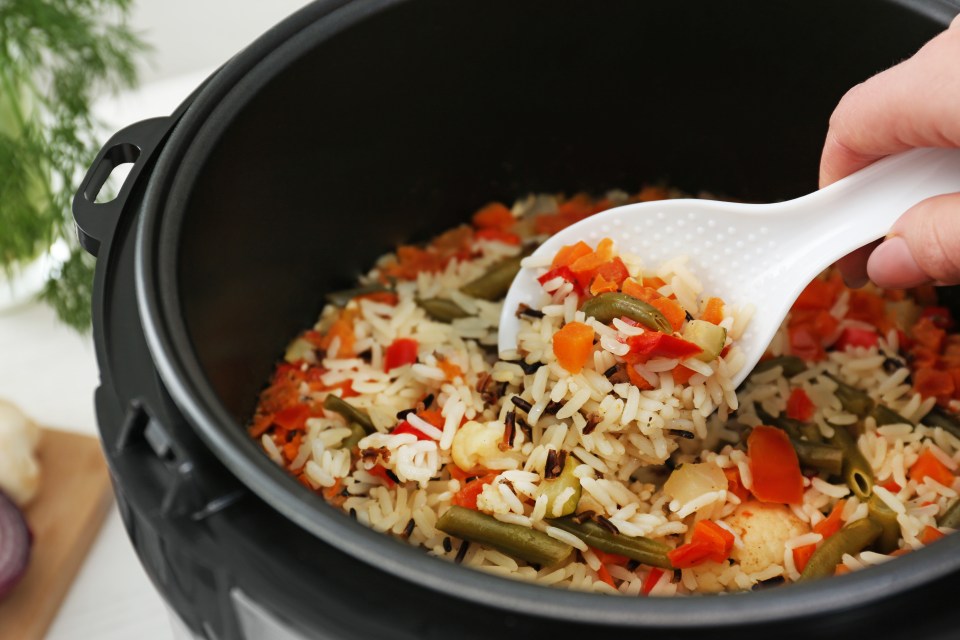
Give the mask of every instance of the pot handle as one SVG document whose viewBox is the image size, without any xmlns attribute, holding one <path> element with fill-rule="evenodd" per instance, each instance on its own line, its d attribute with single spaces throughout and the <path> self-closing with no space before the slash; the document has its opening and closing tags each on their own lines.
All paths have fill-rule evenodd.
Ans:
<svg viewBox="0 0 960 640">
<path fill-rule="evenodd" d="M 112 136 L 100 150 L 87 172 L 73 199 L 72 208 L 81 247 L 96 257 L 102 243 L 111 236 L 123 212 L 128 197 L 140 174 L 170 130 L 177 118 L 171 117 L 159 117 L 141 121 L 126 127 Z M 96 201 L 107 179 L 116 168 L 125 164 L 133 164 L 116 197 L 106 202 Z"/>
</svg>

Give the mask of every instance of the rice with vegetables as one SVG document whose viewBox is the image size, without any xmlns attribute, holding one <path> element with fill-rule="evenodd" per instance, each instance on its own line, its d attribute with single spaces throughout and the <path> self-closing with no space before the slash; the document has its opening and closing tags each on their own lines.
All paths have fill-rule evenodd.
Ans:
<svg viewBox="0 0 960 640">
<path fill-rule="evenodd" d="M 639 596 L 734 591 L 843 573 L 883 562 L 930 543 L 959 526 L 956 473 L 960 454 L 960 337 L 949 333 L 953 319 L 925 292 L 847 291 L 834 273 L 826 273 L 806 288 L 760 364 L 738 390 L 730 382 L 745 362 L 736 342 L 749 322 L 751 309 L 709 295 L 683 257 L 658 265 L 618 251 L 609 240 L 568 246 L 546 261 L 523 257 L 549 234 L 609 206 L 673 195 L 660 187 L 647 187 L 635 196 L 613 191 L 604 198 L 531 196 L 508 208 L 497 203 L 483 207 L 468 224 L 442 234 L 423 247 L 405 246 L 380 259 L 354 290 L 332 294 L 316 326 L 294 339 L 261 397 L 249 429 L 269 456 L 306 486 L 360 522 L 463 565 L 509 577 L 577 589 Z M 502 297 L 520 266 L 536 270 L 542 289 L 540 303 L 516 310 L 521 322 L 516 353 L 495 354 Z"/>
</svg>

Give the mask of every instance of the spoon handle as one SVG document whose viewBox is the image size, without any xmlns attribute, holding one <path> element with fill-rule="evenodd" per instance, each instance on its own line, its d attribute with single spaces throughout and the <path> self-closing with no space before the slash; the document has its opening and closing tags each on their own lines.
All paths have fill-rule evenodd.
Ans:
<svg viewBox="0 0 960 640">
<path fill-rule="evenodd" d="M 807 233 L 816 228 L 815 234 L 819 260 L 816 270 L 825 267 L 854 249 L 886 235 L 895 221 L 912 206 L 930 197 L 947 193 L 960 192 L 960 149 L 920 148 L 886 158 L 817 192 L 782 204 L 785 209 L 793 209 L 797 217 L 796 223 L 807 227 Z"/>
</svg>

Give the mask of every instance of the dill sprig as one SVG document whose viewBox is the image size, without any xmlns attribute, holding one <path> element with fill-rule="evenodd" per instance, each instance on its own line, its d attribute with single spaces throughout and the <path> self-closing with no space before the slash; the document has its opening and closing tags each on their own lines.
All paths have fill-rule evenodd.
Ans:
<svg viewBox="0 0 960 640">
<path fill-rule="evenodd" d="M 76 241 L 70 206 L 76 186 L 99 147 L 91 106 L 96 96 L 133 85 L 136 79 L 135 56 L 146 48 L 127 23 L 132 0 L 0 0 L 0 268 L 10 275 L 17 266 L 29 263 L 58 240 L 66 241 L 72 255 L 51 274 L 41 297 L 53 306 L 62 320 L 82 331 L 89 327 L 93 263 L 83 254 Z"/>
</svg>

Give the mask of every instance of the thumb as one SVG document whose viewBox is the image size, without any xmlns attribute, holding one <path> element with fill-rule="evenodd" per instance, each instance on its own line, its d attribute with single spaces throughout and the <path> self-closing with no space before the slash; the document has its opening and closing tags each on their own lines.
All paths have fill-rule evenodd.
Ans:
<svg viewBox="0 0 960 640">
<path fill-rule="evenodd" d="M 923 201 L 911 208 L 896 222 L 885 240 L 871 254 L 867 263 L 867 274 L 881 288 L 906 288 L 928 283 L 943 284 L 960 284 L 960 193 L 932 197 Z"/>
</svg>

